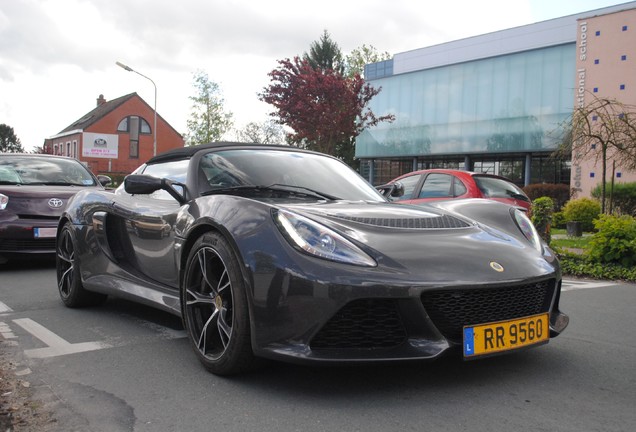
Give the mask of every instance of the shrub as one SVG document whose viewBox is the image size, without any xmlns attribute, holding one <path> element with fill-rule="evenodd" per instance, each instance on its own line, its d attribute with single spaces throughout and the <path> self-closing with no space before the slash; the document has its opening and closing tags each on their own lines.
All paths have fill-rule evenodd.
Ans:
<svg viewBox="0 0 636 432">
<path fill-rule="evenodd" d="M 537 198 L 533 201 L 532 212 L 532 221 L 544 241 L 549 244 L 551 239 L 550 232 L 550 226 L 551 226 L 554 203 L 550 197 L 545 196 Z"/>
<path fill-rule="evenodd" d="M 532 201 L 541 197 L 549 197 L 553 200 L 555 208 L 553 209 L 556 211 L 560 211 L 570 197 L 570 190 L 569 185 L 563 184 L 531 184 L 523 188 L 524 191 Z"/>
<path fill-rule="evenodd" d="M 565 216 L 563 212 L 554 212 L 552 216 L 552 226 L 555 228 L 565 228 L 567 220 L 566 222 Z"/>
<path fill-rule="evenodd" d="M 577 199 L 571 200 L 563 207 L 563 212 L 566 222 L 573 221 L 577 221 L 581 223 L 581 227 L 583 231 L 592 231 L 594 228 L 594 221 L 599 215 L 601 211 L 600 204 L 596 201 L 589 198 L 581 198 Z"/>
<path fill-rule="evenodd" d="M 636 216 L 636 182 L 630 183 L 615 183 L 614 185 L 613 192 L 610 192 L 611 185 L 612 184 L 606 184 L 606 195 L 607 203 L 606 208 L 609 208 L 609 203 L 610 193 L 611 193 L 613 203 L 612 207 L 617 214 L 624 214 Z M 591 195 L 600 201 L 601 195 L 601 185 L 599 184 L 592 190 Z"/>
<path fill-rule="evenodd" d="M 602 263 L 615 263 L 627 267 L 636 265 L 636 218 L 626 215 L 621 216 L 601 215 L 599 219 L 595 221 L 595 227 L 598 231 L 593 236 L 590 242 L 590 247 L 588 254 L 591 261 Z"/>
</svg>

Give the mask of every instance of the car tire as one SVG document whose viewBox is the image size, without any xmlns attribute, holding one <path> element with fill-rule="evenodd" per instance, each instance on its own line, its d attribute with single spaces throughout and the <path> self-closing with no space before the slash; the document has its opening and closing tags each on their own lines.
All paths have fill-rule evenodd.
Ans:
<svg viewBox="0 0 636 432">
<path fill-rule="evenodd" d="M 73 226 L 71 222 L 67 222 L 62 228 L 56 243 L 56 265 L 58 289 L 61 299 L 66 306 L 70 308 L 76 308 L 90 306 L 95 306 L 101 304 L 107 299 L 107 295 L 99 293 L 88 291 L 84 288 L 81 279 L 81 273 L 76 254 L 77 247 L 77 243 Z"/>
<path fill-rule="evenodd" d="M 251 345 L 249 313 L 245 285 L 236 256 L 226 239 L 218 233 L 210 232 L 200 237 L 195 243 L 188 257 L 181 289 L 181 305 L 184 324 L 191 344 L 199 360 L 208 371 L 218 375 L 231 375 L 244 372 L 254 367 L 255 361 Z"/>
</svg>

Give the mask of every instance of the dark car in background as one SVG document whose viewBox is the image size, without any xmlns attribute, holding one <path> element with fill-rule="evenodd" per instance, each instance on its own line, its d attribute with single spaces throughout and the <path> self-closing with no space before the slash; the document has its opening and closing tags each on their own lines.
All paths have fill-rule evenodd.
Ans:
<svg viewBox="0 0 636 432">
<path fill-rule="evenodd" d="M 66 306 L 74 308 L 102 303 L 111 295 L 150 305 L 182 317 L 192 348 L 203 365 L 213 373 L 225 375 L 246 371 L 258 356 L 301 363 L 337 363 L 435 359 L 450 351 L 468 360 L 544 344 L 564 330 L 569 320 L 559 309 L 561 273 L 557 258 L 539 236 L 524 211 L 490 200 L 443 201 L 416 206 L 391 204 L 357 173 L 336 158 L 287 146 L 218 143 L 177 149 L 155 156 L 129 176 L 115 192 L 80 192 L 70 201 L 60 221 L 58 232 L 57 274 L 59 295 Z"/>
<path fill-rule="evenodd" d="M 402 196 L 391 198 L 395 201 L 405 204 L 415 204 L 440 200 L 468 198 L 483 198 L 497 201 L 517 207 L 529 212 L 531 208 L 531 201 L 521 188 L 505 177 L 490 174 L 451 169 L 429 169 L 416 171 L 403 175 L 393 180 L 388 184 L 394 184 L 398 182 L 403 186 L 404 192 Z M 383 186 L 384 190 L 389 190 Z"/>
<path fill-rule="evenodd" d="M 111 180 L 105 176 L 98 178 L 76 159 L 52 155 L 0 153 L 0 263 L 6 262 L 10 258 L 21 258 L 37 255 L 48 254 L 52 256 L 55 252 L 55 242 L 58 221 L 69 199 L 79 191 L 85 189 L 102 190 Z"/>
</svg>

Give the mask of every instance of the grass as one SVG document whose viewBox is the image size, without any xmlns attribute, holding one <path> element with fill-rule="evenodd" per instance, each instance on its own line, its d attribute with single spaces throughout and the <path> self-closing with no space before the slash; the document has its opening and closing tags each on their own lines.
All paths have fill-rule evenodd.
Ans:
<svg viewBox="0 0 636 432">
<path fill-rule="evenodd" d="M 577 237 L 567 236 L 567 233 L 565 229 L 552 229 L 551 232 L 552 240 L 551 238 L 550 246 L 554 248 L 560 248 L 577 249 L 588 250 L 591 239 L 591 233 L 584 233 L 582 237 Z"/>
</svg>

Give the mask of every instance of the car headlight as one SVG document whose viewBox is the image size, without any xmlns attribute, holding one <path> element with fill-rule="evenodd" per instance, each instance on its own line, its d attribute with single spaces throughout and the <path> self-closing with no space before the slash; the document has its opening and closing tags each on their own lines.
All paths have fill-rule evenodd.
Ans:
<svg viewBox="0 0 636 432">
<path fill-rule="evenodd" d="M 515 221 L 518 227 L 523 234 L 526 238 L 533 246 L 536 249 L 540 252 L 544 251 L 543 250 L 541 239 L 535 227 L 531 221 L 528 217 L 525 212 L 515 208 L 512 208 L 511 211 L 513 215 Z"/>
<path fill-rule="evenodd" d="M 376 267 L 376 262 L 353 243 L 334 231 L 312 220 L 285 210 L 278 210 L 274 215 L 277 226 L 293 246 L 311 255 L 324 259 L 343 263 L 369 267 Z"/>
<path fill-rule="evenodd" d="M 0 194 L 0 210 L 5 210 L 7 206 L 9 198 L 5 195 L 4 194 Z"/>
</svg>

